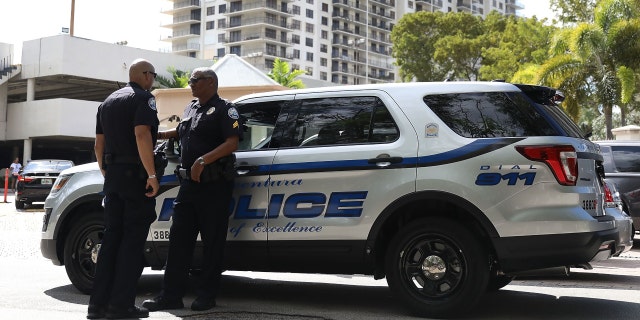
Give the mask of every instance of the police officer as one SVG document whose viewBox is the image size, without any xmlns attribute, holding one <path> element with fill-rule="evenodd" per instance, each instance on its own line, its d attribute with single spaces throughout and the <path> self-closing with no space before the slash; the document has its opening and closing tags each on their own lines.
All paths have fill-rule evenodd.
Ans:
<svg viewBox="0 0 640 320">
<path fill-rule="evenodd" d="M 129 84 L 111 94 L 98 108 L 96 123 L 95 153 L 105 180 L 103 189 L 104 193 L 105 228 L 97 263 L 93 291 L 90 299 L 87 318 L 94 319 L 105 317 L 115 319 L 148 317 L 148 310 L 135 306 L 136 285 L 144 266 L 143 248 L 151 223 L 156 219 L 154 198 L 159 188 L 159 182 L 155 174 L 153 150 L 156 141 L 159 122 L 154 97 L 148 90 L 152 87 L 156 75 L 154 66 L 148 60 L 138 59 L 131 64 L 129 71 Z"/>
<path fill-rule="evenodd" d="M 151 311 L 184 308 L 182 298 L 185 294 L 189 268 L 191 263 L 198 233 L 200 233 L 203 246 L 203 268 L 197 291 L 197 296 L 190 308 L 196 311 L 208 310 L 216 305 L 215 299 L 220 285 L 224 248 L 226 239 L 233 183 L 232 177 L 226 178 L 219 172 L 233 170 L 234 157 L 233 152 L 237 150 L 238 144 L 242 134 L 239 114 L 232 104 L 220 98 L 218 94 L 218 79 L 216 74 L 211 68 L 197 68 L 192 73 L 189 83 L 195 99 L 185 109 L 183 119 L 177 128 L 159 133 L 160 139 L 179 138 L 181 145 L 181 154 L 180 187 L 175 203 L 170 232 L 170 244 L 164 278 L 163 289 L 159 296 L 143 302 L 143 306 Z"/>
</svg>

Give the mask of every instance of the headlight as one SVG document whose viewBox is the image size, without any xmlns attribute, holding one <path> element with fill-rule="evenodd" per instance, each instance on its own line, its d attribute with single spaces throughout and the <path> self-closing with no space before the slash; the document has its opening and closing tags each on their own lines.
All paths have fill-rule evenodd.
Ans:
<svg viewBox="0 0 640 320">
<path fill-rule="evenodd" d="M 73 175 L 74 174 L 66 174 L 58 176 L 50 192 L 50 194 L 52 194 L 56 193 L 63 188 Z"/>
</svg>

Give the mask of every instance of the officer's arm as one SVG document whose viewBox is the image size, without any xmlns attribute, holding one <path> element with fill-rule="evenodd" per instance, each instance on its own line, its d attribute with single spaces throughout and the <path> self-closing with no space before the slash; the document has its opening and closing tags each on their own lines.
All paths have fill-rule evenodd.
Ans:
<svg viewBox="0 0 640 320">
<path fill-rule="evenodd" d="M 158 132 L 158 139 L 164 139 L 177 138 L 178 136 L 178 134 L 176 128 L 174 128 L 172 129 Z"/>
<path fill-rule="evenodd" d="M 148 176 L 155 176 L 156 172 L 155 171 L 153 151 L 152 135 L 151 134 L 150 126 L 146 125 L 136 125 L 134 131 L 135 129 L 136 142 L 138 150 L 139 155 L 145 170 Z M 153 190 L 146 195 L 151 196 L 155 196 L 159 188 L 158 179 L 162 177 L 157 177 L 157 179 L 147 179 L 147 187 L 151 187 Z"/>
<path fill-rule="evenodd" d="M 224 143 L 221 144 L 213 150 L 201 156 L 204 160 L 205 164 L 208 164 L 214 162 L 219 159 L 226 156 L 230 155 L 238 149 L 239 140 L 239 136 L 235 135 L 227 138 Z"/>
<path fill-rule="evenodd" d="M 103 158 L 105 146 L 105 139 L 104 134 L 96 134 L 96 137 L 94 146 L 94 150 L 99 167 L 104 177 L 103 161 Z"/>
</svg>

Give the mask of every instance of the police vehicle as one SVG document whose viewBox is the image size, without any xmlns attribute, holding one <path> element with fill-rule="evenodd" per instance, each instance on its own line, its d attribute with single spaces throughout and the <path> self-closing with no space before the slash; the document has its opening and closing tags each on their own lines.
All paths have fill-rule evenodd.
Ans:
<svg viewBox="0 0 640 320">
<path fill-rule="evenodd" d="M 508 284 L 519 272 L 557 267 L 588 267 L 591 261 L 606 259 L 621 252 L 616 223 L 603 204 L 603 180 L 602 157 L 597 146 L 585 138 L 575 124 L 555 105 L 561 95 L 552 88 L 493 82 L 441 82 L 343 86 L 253 94 L 235 100 L 240 114 L 245 120 L 245 136 L 237 156 L 237 176 L 230 210 L 226 269 L 231 270 L 371 275 L 377 279 L 385 278 L 394 295 L 417 315 L 433 317 L 455 316 L 477 303 L 485 291 L 498 289 Z M 102 231 L 102 177 L 95 163 L 67 169 L 58 178 L 46 202 L 41 244 L 42 254 L 56 265 L 64 265 L 72 283 L 82 292 L 90 292 Z M 145 249 L 146 263 L 153 269 L 163 268 L 168 249 L 173 201 L 178 190 L 175 176 L 165 174 L 157 201 L 157 221 L 152 224 Z M 193 266 L 197 269 L 201 257 L 195 256 Z"/>
</svg>

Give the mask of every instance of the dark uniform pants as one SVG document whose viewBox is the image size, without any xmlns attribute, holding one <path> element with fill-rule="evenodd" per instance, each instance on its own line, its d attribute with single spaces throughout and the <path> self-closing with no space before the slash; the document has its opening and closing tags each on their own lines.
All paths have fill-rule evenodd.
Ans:
<svg viewBox="0 0 640 320">
<path fill-rule="evenodd" d="M 144 267 L 144 246 L 149 230 L 150 224 L 156 219 L 155 206 L 155 199 L 144 196 L 144 187 L 146 182 L 137 177 L 129 177 L 129 186 L 116 190 L 105 190 L 104 206 L 105 210 L 105 229 L 99 254 L 95 275 L 93 292 L 89 303 L 104 306 L 110 305 L 117 307 L 127 308 L 133 306 L 135 302 L 137 283 Z M 107 179 L 109 179 L 109 172 L 107 172 Z"/>
<path fill-rule="evenodd" d="M 198 297 L 215 298 L 219 289 L 223 266 L 224 250 L 226 240 L 233 182 L 222 180 L 209 183 L 198 183 L 188 180 L 183 180 L 176 199 L 170 232 L 170 244 L 164 280 L 163 296 L 172 299 L 180 299 L 185 296 L 188 274 L 192 260 L 198 233 L 200 233 L 203 247 L 203 259 L 202 272 L 198 284 L 197 292 Z"/>
</svg>

